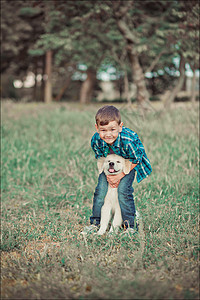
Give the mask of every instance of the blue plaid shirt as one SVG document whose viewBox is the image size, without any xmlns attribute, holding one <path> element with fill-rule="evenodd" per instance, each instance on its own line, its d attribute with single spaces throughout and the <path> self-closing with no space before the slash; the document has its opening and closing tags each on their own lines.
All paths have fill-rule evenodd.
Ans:
<svg viewBox="0 0 200 300">
<path fill-rule="evenodd" d="M 136 177 L 138 183 L 147 177 L 152 171 L 149 159 L 148 159 L 143 146 L 137 134 L 133 131 L 123 126 L 122 131 L 118 136 L 113 145 L 111 146 L 115 154 L 119 155 L 126 159 L 128 159 L 133 163 L 138 165 L 134 169 L 138 172 Z M 97 159 L 103 156 L 106 157 L 109 152 L 109 146 L 106 142 L 102 140 L 97 132 L 93 136 L 91 140 L 91 146 L 95 154 L 95 158 Z"/>
</svg>

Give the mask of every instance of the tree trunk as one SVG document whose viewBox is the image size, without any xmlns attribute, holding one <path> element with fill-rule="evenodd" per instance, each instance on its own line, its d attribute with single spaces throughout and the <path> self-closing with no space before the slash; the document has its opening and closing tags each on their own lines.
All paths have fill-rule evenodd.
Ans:
<svg viewBox="0 0 200 300">
<path fill-rule="evenodd" d="M 131 6 L 131 1 L 127 1 L 124 9 L 120 7 L 118 2 L 114 3 L 115 11 L 114 13 L 118 28 L 121 33 L 125 39 L 127 44 L 127 52 L 131 65 L 134 83 L 136 85 L 137 89 L 137 101 L 139 105 L 141 108 L 145 108 L 146 104 L 149 104 L 149 99 L 148 92 L 146 87 L 145 78 L 142 68 L 139 61 L 138 54 L 134 49 L 135 47 L 135 39 L 136 39 L 134 30 L 130 30 L 128 23 L 128 20 L 124 19 L 125 13 Z"/>
<path fill-rule="evenodd" d="M 196 98 L 196 79 L 195 68 L 192 68 L 193 73 L 192 84 L 191 96 L 190 100 L 194 105 Z"/>
<path fill-rule="evenodd" d="M 37 59 L 36 57 L 34 66 L 35 68 L 34 74 L 35 78 L 35 81 L 33 91 L 33 101 L 38 101 L 37 93 L 38 87 L 37 74 L 38 76 L 38 66 Z"/>
<path fill-rule="evenodd" d="M 71 81 L 71 74 L 70 77 L 68 77 L 64 85 L 61 89 L 57 96 L 56 95 L 55 101 L 58 101 L 56 102 L 60 101 L 65 91 L 68 87 Z"/>
<path fill-rule="evenodd" d="M 52 102 L 52 83 L 51 79 L 52 75 L 51 73 L 52 65 L 52 51 L 50 50 L 46 52 L 46 59 L 45 72 L 46 78 L 45 83 L 44 100 L 45 103 L 49 103 Z"/>
<path fill-rule="evenodd" d="M 131 99 L 129 91 L 129 85 L 127 71 L 125 71 L 124 80 L 124 88 L 125 96 L 127 100 L 128 105 L 131 106 Z"/>
<path fill-rule="evenodd" d="M 80 103 L 84 103 L 82 104 L 89 103 L 91 100 L 93 95 L 94 87 L 96 80 L 96 72 L 94 70 L 90 69 L 88 69 L 87 72 L 87 77 L 85 81 L 82 84 L 80 92 Z"/>
<path fill-rule="evenodd" d="M 137 100 L 139 105 L 144 106 L 145 101 L 147 103 L 149 100 L 148 92 L 146 86 L 145 79 L 142 68 L 139 62 L 138 55 L 132 51 L 128 51 L 128 55 L 131 65 L 133 77 L 134 84 L 136 85 L 137 89 Z"/>
<path fill-rule="evenodd" d="M 164 105 L 166 108 L 170 108 L 172 101 L 173 103 L 176 96 L 177 96 L 178 92 L 180 92 L 184 83 L 185 77 L 185 61 L 183 56 L 181 56 L 179 68 L 180 75 L 177 83 L 173 89 L 169 97 L 164 100 Z"/>
<path fill-rule="evenodd" d="M 44 78 L 45 76 L 45 60 L 46 58 L 44 54 L 41 59 L 42 59 L 42 66 L 41 70 L 42 74 L 42 79 L 40 85 L 39 97 L 39 101 L 44 102 L 44 98 L 45 82 Z"/>
</svg>

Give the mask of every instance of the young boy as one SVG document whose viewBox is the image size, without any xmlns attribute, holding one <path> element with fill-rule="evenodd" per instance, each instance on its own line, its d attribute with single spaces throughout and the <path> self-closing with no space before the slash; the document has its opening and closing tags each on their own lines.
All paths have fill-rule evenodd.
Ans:
<svg viewBox="0 0 200 300">
<path fill-rule="evenodd" d="M 117 175 L 107 176 L 103 172 L 99 175 L 98 184 L 94 194 L 92 215 L 90 218 L 91 225 L 87 227 L 84 231 L 89 232 L 93 231 L 95 227 L 100 224 L 101 214 L 101 209 L 104 203 L 104 199 L 107 193 L 108 187 L 108 183 L 113 187 L 118 187 L 118 198 L 122 216 L 124 228 L 133 231 L 134 226 L 135 208 L 132 185 L 135 177 L 135 170 L 137 174 L 136 178 L 138 183 L 148 176 L 152 171 L 149 159 L 147 157 L 143 146 L 137 134 L 133 131 L 123 126 L 119 110 L 116 107 L 107 105 L 99 109 L 96 115 L 96 122 L 95 126 L 97 131 L 93 136 L 91 140 L 91 146 L 95 154 L 96 160 L 103 156 L 105 157 L 110 154 L 116 154 L 121 156 L 126 159 L 129 159 L 132 163 L 132 167 L 130 173 L 126 175 L 123 172 Z"/>
</svg>

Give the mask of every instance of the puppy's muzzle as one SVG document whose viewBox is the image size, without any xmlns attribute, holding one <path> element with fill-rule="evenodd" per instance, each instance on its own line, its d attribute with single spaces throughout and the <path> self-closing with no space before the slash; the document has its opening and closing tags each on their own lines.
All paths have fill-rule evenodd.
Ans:
<svg viewBox="0 0 200 300">
<path fill-rule="evenodd" d="M 114 162 L 109 162 L 109 167 L 108 171 L 111 173 L 115 173 L 116 171 L 114 167 Z"/>
</svg>

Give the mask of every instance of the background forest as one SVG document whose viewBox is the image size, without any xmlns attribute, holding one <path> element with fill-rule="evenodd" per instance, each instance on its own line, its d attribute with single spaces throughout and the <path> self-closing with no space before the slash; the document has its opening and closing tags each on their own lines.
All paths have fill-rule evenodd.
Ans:
<svg viewBox="0 0 200 300">
<path fill-rule="evenodd" d="M 141 104 L 150 100 L 163 100 L 169 103 L 179 99 L 196 101 L 198 94 L 198 84 L 199 74 L 198 70 L 199 22 L 199 2 L 195 0 L 191 1 L 142 1 L 124 1 L 120 0 L 112 1 L 70 1 L 20 0 L 16 1 L 4 0 L 1 3 L 1 33 L 2 44 L 1 67 L 2 79 L 1 94 L 3 98 L 13 98 L 18 100 L 51 102 L 52 100 L 59 101 L 79 101 L 83 103 L 100 100 L 117 100 L 130 102 L 136 100 Z M 105 81 L 111 82 L 112 90 L 111 96 L 108 95 L 108 85 Z"/>
</svg>

